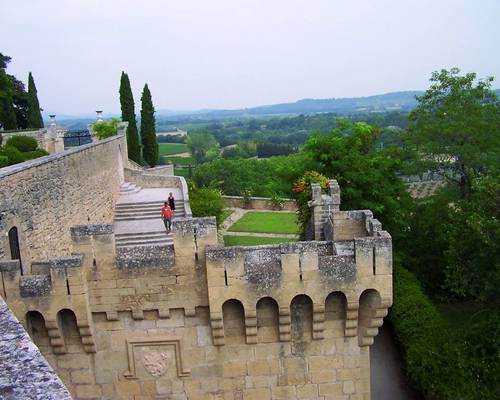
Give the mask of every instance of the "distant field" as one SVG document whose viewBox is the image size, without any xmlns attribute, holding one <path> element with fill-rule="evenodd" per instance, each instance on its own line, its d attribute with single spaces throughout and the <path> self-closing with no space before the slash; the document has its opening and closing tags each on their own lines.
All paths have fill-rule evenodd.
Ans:
<svg viewBox="0 0 500 400">
<path fill-rule="evenodd" d="M 187 145 L 183 143 L 159 143 L 159 155 L 162 156 L 167 156 L 176 154 L 181 153 L 189 152 L 189 149 Z"/>
<path fill-rule="evenodd" d="M 428 197 L 432 195 L 440 188 L 444 186 L 446 182 L 443 180 L 439 181 L 435 181 L 417 182 L 407 183 L 407 189 L 413 198 L 423 198 Z"/>
<path fill-rule="evenodd" d="M 185 157 L 167 156 L 162 156 L 166 163 L 169 159 L 175 165 L 185 165 L 194 164 L 193 158 L 191 157 Z"/>
<path fill-rule="evenodd" d="M 226 235 L 223 237 L 225 246 L 252 246 L 270 244 L 277 244 L 282 243 L 293 242 L 298 241 L 294 239 L 282 238 L 255 237 L 251 236 L 236 236 Z"/>
<path fill-rule="evenodd" d="M 298 226 L 295 213 L 271 212 L 247 212 L 246 214 L 228 229 L 228 231 L 241 232 L 275 233 L 278 234 L 296 234 L 300 231 Z"/>
</svg>

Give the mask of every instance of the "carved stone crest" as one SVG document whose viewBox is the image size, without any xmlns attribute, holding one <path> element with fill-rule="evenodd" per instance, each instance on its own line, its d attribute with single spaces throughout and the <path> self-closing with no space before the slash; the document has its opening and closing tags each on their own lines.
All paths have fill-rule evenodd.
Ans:
<svg viewBox="0 0 500 400">
<path fill-rule="evenodd" d="M 142 361 L 145 368 L 151 375 L 155 377 L 159 377 L 163 375 L 167 371 L 168 363 L 169 356 L 167 352 L 153 351 L 143 353 L 143 357 Z"/>
<path fill-rule="evenodd" d="M 190 370 L 184 367 L 182 358 L 181 345 L 181 339 L 177 337 L 162 336 L 164 337 L 151 337 L 146 340 L 135 340 L 127 339 L 128 370 L 123 373 L 123 376 L 128 379 L 137 379 L 136 360 L 143 365 L 145 371 L 155 377 L 159 377 L 167 373 L 170 367 L 174 368 L 178 377 L 186 377 L 190 376 Z"/>
</svg>

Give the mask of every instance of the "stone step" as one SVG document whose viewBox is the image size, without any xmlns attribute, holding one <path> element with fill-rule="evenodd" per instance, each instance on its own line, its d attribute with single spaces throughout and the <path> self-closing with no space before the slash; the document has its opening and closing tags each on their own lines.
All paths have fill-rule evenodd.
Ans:
<svg viewBox="0 0 500 400">
<path fill-rule="evenodd" d="M 161 219 L 161 218 L 157 213 L 154 215 L 121 215 L 115 216 L 114 222 L 122 221 L 142 221 L 152 219 Z M 185 216 L 183 215 L 174 215 L 174 219 L 177 218 L 181 218 Z"/>
<path fill-rule="evenodd" d="M 123 203 L 118 203 L 115 208 L 118 210 L 125 209 L 140 209 L 144 208 L 147 209 L 160 208 L 160 210 L 164 203 L 163 201 L 157 201 L 153 202 L 145 202 Z M 176 209 L 180 208 L 184 208 L 184 202 L 181 200 L 177 201 L 176 202 Z"/>
<path fill-rule="evenodd" d="M 139 245 L 173 245 L 173 239 L 172 234 L 169 234 L 165 231 L 153 231 L 149 232 L 140 232 L 126 233 L 116 234 L 115 238 L 115 242 L 117 247 L 127 247 Z"/>
<path fill-rule="evenodd" d="M 132 183 L 128 183 L 129 182 L 122 184 L 122 185 L 120 189 L 120 195 L 125 195 L 129 194 L 138 193 L 142 188 Z"/>
<path fill-rule="evenodd" d="M 163 238 L 159 239 L 154 239 L 144 240 L 140 239 L 136 240 L 129 240 L 117 243 L 116 242 L 116 247 L 127 247 L 147 245 L 162 245 L 169 246 L 169 245 L 173 246 L 173 241 L 171 240 L 166 240 Z"/>
<path fill-rule="evenodd" d="M 116 210 L 115 212 L 115 216 L 134 215 L 153 215 L 160 216 L 161 214 L 161 209 L 156 208 L 149 210 L 132 210 L 128 208 L 126 209 L 120 210 Z M 179 216 L 184 215 L 184 209 L 177 209 L 177 207 L 174 211 L 174 215 Z"/>
<path fill-rule="evenodd" d="M 116 248 L 123 249 L 138 247 L 150 247 L 155 246 L 168 247 L 173 253 L 174 246 L 172 242 L 139 242 L 141 243 L 131 244 L 116 244 Z"/>
<path fill-rule="evenodd" d="M 125 238 L 139 236 L 143 237 L 156 236 L 167 236 L 167 233 L 163 230 L 155 230 L 157 231 L 153 231 L 141 232 L 142 231 L 137 232 L 117 233 L 114 238 Z"/>
<path fill-rule="evenodd" d="M 160 212 L 162 208 L 163 207 L 124 207 L 120 208 L 115 208 L 115 213 L 131 212 Z M 184 213 L 185 208 L 183 206 L 179 206 L 173 211 Z"/>
<path fill-rule="evenodd" d="M 125 242 L 129 240 L 137 240 L 141 239 L 148 240 L 152 239 L 153 240 L 159 239 L 166 240 L 172 240 L 172 234 L 167 234 L 167 231 L 161 231 L 159 232 L 139 232 L 135 233 L 117 234 L 115 237 L 116 244 L 117 243 Z"/>
</svg>

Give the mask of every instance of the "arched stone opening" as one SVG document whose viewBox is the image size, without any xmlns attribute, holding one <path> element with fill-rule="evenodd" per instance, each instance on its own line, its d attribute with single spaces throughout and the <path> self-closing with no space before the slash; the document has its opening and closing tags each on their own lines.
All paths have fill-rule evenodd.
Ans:
<svg viewBox="0 0 500 400">
<path fill-rule="evenodd" d="M 72 310 L 68 309 L 62 309 L 57 313 L 57 318 L 58 324 L 63 336 L 65 345 L 66 347 L 67 353 L 72 353 L 76 352 L 79 353 L 83 351 L 83 346 L 80 333 L 77 324 L 77 319 L 75 314 Z"/>
<path fill-rule="evenodd" d="M 370 343 L 365 343 L 365 339 L 368 338 L 372 339 L 378 330 L 378 326 L 371 326 L 373 325 L 372 321 L 376 319 L 376 314 L 377 310 L 381 305 L 381 297 L 378 291 L 374 289 L 368 289 L 363 291 L 359 299 L 358 324 L 358 337 L 360 345 L 372 344 Z"/>
<path fill-rule="evenodd" d="M 306 295 L 298 295 L 293 298 L 290 305 L 291 321 L 291 337 L 292 341 L 308 341 L 312 340 L 313 307 L 312 299 Z"/>
<path fill-rule="evenodd" d="M 264 297 L 259 300 L 256 305 L 257 319 L 257 338 L 259 343 L 264 343 L 279 342 L 279 308 L 277 303 L 272 297 Z"/>
<path fill-rule="evenodd" d="M 26 329 L 29 335 L 42 353 L 50 353 L 51 351 L 50 338 L 45 324 L 45 320 L 43 316 L 40 312 L 36 311 L 28 311 L 25 317 L 26 325 Z"/>
<path fill-rule="evenodd" d="M 346 297 L 342 292 L 335 291 L 329 294 L 325 301 L 325 337 L 343 337 L 345 328 L 347 302 Z"/>
<path fill-rule="evenodd" d="M 234 299 L 230 299 L 225 302 L 222 307 L 224 333 L 226 345 L 237 344 L 241 344 L 245 343 L 246 334 L 245 331 L 245 317 L 244 308 L 241 302 Z"/>
<path fill-rule="evenodd" d="M 11 259 L 14 260 L 19 260 L 21 269 L 20 272 L 22 276 L 23 272 L 20 247 L 18 228 L 15 226 L 8 231 L 9 244 L 10 250 Z"/>
</svg>

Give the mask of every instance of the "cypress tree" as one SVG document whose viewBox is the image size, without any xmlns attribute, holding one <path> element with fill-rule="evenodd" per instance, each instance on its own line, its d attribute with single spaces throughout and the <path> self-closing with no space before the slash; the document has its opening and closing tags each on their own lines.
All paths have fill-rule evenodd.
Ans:
<svg viewBox="0 0 500 400">
<path fill-rule="evenodd" d="M 41 114 L 39 102 L 37 96 L 37 91 L 32 74 L 29 71 L 28 84 L 28 124 L 30 128 L 43 128 L 44 124 L 43 123 L 43 119 Z"/>
<path fill-rule="evenodd" d="M 130 159 L 138 163 L 141 163 L 141 155 L 135 112 L 135 106 L 128 75 L 122 71 L 119 93 L 120 93 L 120 100 L 122 115 L 122 121 L 127 121 L 128 123 L 127 134 L 126 132 L 127 139 L 128 155 Z"/>
<path fill-rule="evenodd" d="M 158 146 L 156 134 L 154 111 L 151 95 L 147 84 L 145 84 L 141 99 L 141 137 L 143 148 L 143 157 L 146 163 L 152 167 L 158 164 Z"/>
</svg>

